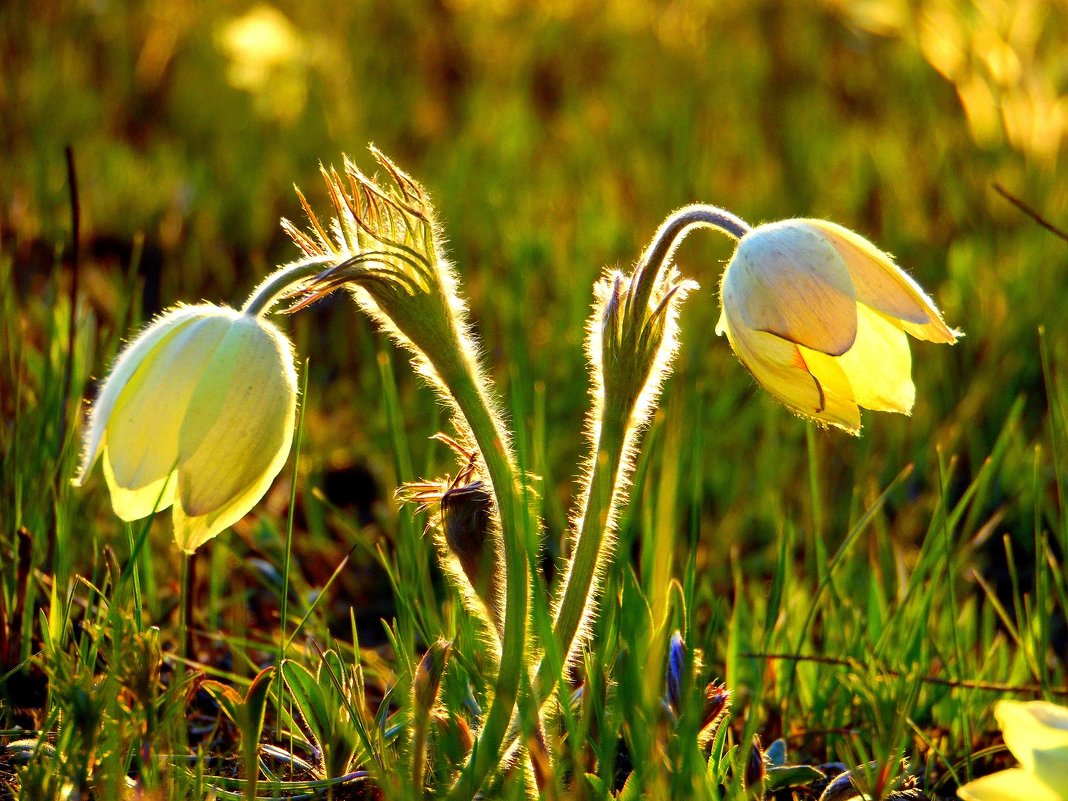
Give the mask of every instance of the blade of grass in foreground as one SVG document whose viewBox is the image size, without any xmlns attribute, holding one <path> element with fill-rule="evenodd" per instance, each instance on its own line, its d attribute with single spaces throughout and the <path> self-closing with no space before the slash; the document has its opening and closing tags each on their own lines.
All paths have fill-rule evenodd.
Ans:
<svg viewBox="0 0 1068 801">
<path fill-rule="evenodd" d="M 913 468 L 910 463 L 899 473 L 849 531 L 836 553 L 827 566 L 824 576 L 819 583 L 813 596 L 801 628 L 798 633 L 796 651 L 800 655 L 802 647 L 818 609 L 819 601 L 825 589 L 832 579 L 836 568 L 842 561 L 858 537 L 865 529 L 874 516 L 882 507 L 893 490 L 911 474 Z M 794 697 L 794 686 L 797 662 L 791 662 L 788 671 L 787 690 L 785 695 L 787 699 Z"/>
<path fill-rule="evenodd" d="M 292 545 L 292 540 L 299 473 L 299 464 L 303 435 L 304 417 L 308 399 L 308 381 L 310 373 L 310 359 L 306 358 L 303 365 L 301 392 L 293 452 L 293 462 L 283 561 L 282 588 L 280 603 L 280 612 L 277 659 L 275 669 L 275 676 L 282 676 L 282 665 L 290 639 L 285 638 L 288 621 L 288 606 Z M 282 707 L 283 682 L 279 679 L 278 683 L 277 706 Z M 281 715 L 276 723 L 276 737 L 281 737 Z"/>
</svg>

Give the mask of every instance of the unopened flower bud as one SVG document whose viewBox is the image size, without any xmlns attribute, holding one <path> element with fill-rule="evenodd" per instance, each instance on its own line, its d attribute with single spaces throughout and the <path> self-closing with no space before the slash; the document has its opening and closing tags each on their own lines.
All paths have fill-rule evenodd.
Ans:
<svg viewBox="0 0 1068 801">
<path fill-rule="evenodd" d="M 444 640 L 438 640 L 429 647 L 418 665 L 414 679 L 413 688 L 415 705 L 417 712 L 426 715 L 436 703 L 440 685 L 451 651 L 451 643 Z"/>
<path fill-rule="evenodd" d="M 748 755 L 743 775 L 743 786 L 749 790 L 756 791 L 758 799 L 763 797 L 762 786 L 766 777 L 766 764 L 758 735 L 754 735 L 751 748 Z"/>
<path fill-rule="evenodd" d="M 667 700 L 669 708 L 676 717 L 681 716 L 683 675 L 686 659 L 686 646 L 680 632 L 676 630 L 672 635 L 669 645 L 666 682 L 667 688 Z"/>
<path fill-rule="evenodd" d="M 490 535 L 491 529 L 492 496 L 480 480 L 469 484 L 448 489 L 441 496 L 442 528 L 448 548 L 456 557 L 473 590 L 494 617 L 499 618 L 497 601 L 498 587 L 497 553 Z"/>
<path fill-rule="evenodd" d="M 699 742 L 703 745 L 713 737 L 724 719 L 730 707 L 731 692 L 721 682 L 713 681 L 706 686 L 702 718 L 702 723 L 698 738 Z"/>
<path fill-rule="evenodd" d="M 434 722 L 438 732 L 438 739 L 439 745 L 449 762 L 455 765 L 461 764 L 467 757 L 474 745 L 474 738 L 466 719 L 460 714 L 451 714 L 441 711 L 434 714 Z"/>
</svg>

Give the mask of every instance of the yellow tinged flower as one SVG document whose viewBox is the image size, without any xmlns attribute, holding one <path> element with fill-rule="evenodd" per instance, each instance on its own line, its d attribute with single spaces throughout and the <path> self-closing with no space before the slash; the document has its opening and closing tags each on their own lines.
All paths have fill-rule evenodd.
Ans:
<svg viewBox="0 0 1068 801">
<path fill-rule="evenodd" d="M 916 395 L 911 376 L 911 356 L 906 334 L 933 342 L 954 343 L 961 333 L 946 326 L 930 298 L 892 259 L 864 238 L 840 226 L 820 220 L 798 219 L 758 226 L 742 236 L 723 277 L 721 287 L 722 312 L 716 333 L 725 334 L 739 359 L 773 396 L 803 416 L 856 433 L 860 427 L 859 407 L 909 414 Z"/>
<path fill-rule="evenodd" d="M 1045 702 L 1029 702 L 1001 701 L 995 707 L 995 714 L 1007 747 L 1020 763 L 1020 767 L 997 772 L 968 783 L 958 789 L 958 796 L 966 801 L 1068 801 L 1068 708 Z"/>
<path fill-rule="evenodd" d="M 174 535 L 178 547 L 189 553 L 244 516 L 261 498 L 287 459 L 293 436 L 297 389 L 293 350 L 289 341 L 275 326 L 257 316 L 214 305 L 181 306 L 164 314 L 128 345 L 119 356 L 90 411 L 80 469 L 73 482 L 80 487 L 100 455 L 114 510 L 124 520 L 135 520 L 173 506 Z"/>
</svg>

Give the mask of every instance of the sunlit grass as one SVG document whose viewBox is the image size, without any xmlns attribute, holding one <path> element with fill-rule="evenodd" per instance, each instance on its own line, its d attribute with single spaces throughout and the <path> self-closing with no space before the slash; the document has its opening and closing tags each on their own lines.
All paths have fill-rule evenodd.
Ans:
<svg viewBox="0 0 1068 801">
<path fill-rule="evenodd" d="M 378 13 L 313 5 L 292 20 L 319 43 L 302 107 L 289 118 L 264 117 L 255 98 L 225 83 L 225 59 L 212 32 L 231 18 L 226 10 L 174 21 L 179 48 L 158 51 L 162 73 L 121 42 L 163 30 L 152 17 L 1 12 L 16 80 L 0 192 L 5 204 L 0 265 L 0 795 L 70 798 L 72 789 L 114 799 L 136 785 L 163 798 L 245 798 L 259 730 L 257 796 L 358 796 L 368 780 L 412 799 L 412 675 L 426 646 L 443 636 L 454 644 L 428 735 L 428 783 L 442 792 L 465 757 L 465 735 L 486 711 L 494 672 L 482 635 L 439 570 L 425 519 L 393 499 L 402 483 L 456 473 L 453 453 L 429 437 L 447 428 L 447 416 L 401 354 L 338 298 L 285 322 L 309 365 L 301 451 L 254 512 L 198 555 L 192 672 L 178 658 L 179 561 L 166 520 L 124 525 L 112 515 L 101 478 L 78 494 L 68 485 L 78 458 L 79 399 L 91 396 L 128 332 L 157 312 L 139 300 L 157 278 L 159 306 L 186 299 L 238 303 L 274 263 L 293 259 L 276 220 L 301 215 L 289 185 L 313 186 L 316 164 L 373 139 L 424 181 L 441 215 L 493 374 L 515 428 L 518 465 L 534 477 L 544 552 L 533 554 L 545 586 L 554 582 L 580 460 L 587 395 L 581 329 L 603 265 L 628 266 L 667 211 L 689 201 L 724 202 L 754 222 L 794 215 L 834 218 L 890 249 L 968 336 L 953 349 L 913 346 L 917 404 L 912 418 L 866 415 L 860 440 L 809 427 L 763 395 L 715 333 L 717 283 L 729 246 L 696 238 L 679 252 L 680 265 L 704 286 L 684 307 L 678 366 L 648 433 L 591 636 L 574 681 L 556 682 L 561 721 L 545 745 L 555 758 L 541 795 L 739 798 L 747 744 L 786 738 L 786 764 L 893 764 L 905 755 L 927 796 L 952 798 L 955 786 L 1000 764 L 990 705 L 1004 697 L 1065 700 L 1068 602 L 1068 395 L 1066 244 L 991 191 L 996 180 L 1063 228 L 1068 182 L 1047 141 L 975 116 L 980 95 L 963 96 L 907 25 L 895 31 L 839 10 L 820 15 L 774 5 L 760 13 L 682 3 L 689 23 L 602 17 L 569 5 L 552 19 L 516 8 L 499 20 L 457 3 L 432 11 L 404 4 Z M 74 354 L 68 352 L 69 222 L 61 146 L 73 144 L 87 213 Z M 718 677 L 733 692 L 729 726 L 705 749 L 697 747 L 706 684 Z M 687 647 L 680 715 L 664 710 L 669 637 L 678 629 Z M 491 797 L 521 798 L 527 777 L 519 766 L 487 787 Z M 530 627 L 542 635 L 552 628 L 547 591 L 534 587 Z M 288 639 L 282 683 L 253 684 Z M 1045 37 L 1024 69 L 1042 70 Z M 877 768 L 857 777 L 882 792 Z M 191 692 L 197 670 L 214 685 Z M 64 80 L 80 87 L 59 103 Z"/>
</svg>

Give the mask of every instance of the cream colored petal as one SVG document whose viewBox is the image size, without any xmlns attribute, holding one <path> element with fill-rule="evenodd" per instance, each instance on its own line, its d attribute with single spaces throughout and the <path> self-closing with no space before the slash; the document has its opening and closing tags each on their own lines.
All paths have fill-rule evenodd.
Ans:
<svg viewBox="0 0 1068 801">
<path fill-rule="evenodd" d="M 203 544 L 234 524 L 251 511 L 267 492 L 278 473 L 285 464 L 291 445 L 291 435 L 260 476 L 246 490 L 223 506 L 211 512 L 198 516 L 188 516 L 181 503 L 175 503 L 173 509 L 173 522 L 175 541 L 179 548 L 188 553 L 192 553 Z"/>
<path fill-rule="evenodd" d="M 138 520 L 170 507 L 174 500 L 176 481 L 176 474 L 172 472 L 137 489 L 128 489 L 121 486 L 116 482 L 110 458 L 109 450 L 105 448 L 103 458 L 103 469 L 114 511 L 119 518 L 128 521 Z"/>
<path fill-rule="evenodd" d="M 726 306 L 720 323 L 741 362 L 771 395 L 801 415 L 857 433 L 860 427 L 859 410 L 850 393 L 848 382 L 831 357 L 807 351 L 810 355 L 822 356 L 829 363 L 821 366 L 819 373 L 811 372 L 803 349 L 770 333 L 748 330 Z"/>
<path fill-rule="evenodd" d="M 767 332 L 817 351 L 835 355 L 845 352 L 853 343 L 856 333 L 856 313 L 853 286 L 845 265 L 837 251 L 824 236 L 803 221 L 788 220 L 755 228 L 742 238 L 724 276 L 722 290 L 725 297 L 729 294 L 740 319 L 750 329 Z"/>
<path fill-rule="evenodd" d="M 947 327 L 932 301 L 918 284 L 893 262 L 891 258 L 866 239 L 840 225 L 820 220 L 808 221 L 827 236 L 840 253 L 849 271 L 859 301 L 891 317 L 902 320 L 905 331 L 920 339 L 943 343 L 954 343 L 960 333 Z"/>
<path fill-rule="evenodd" d="M 958 796 L 965 801 L 1065 801 L 1064 797 L 1033 775 L 1022 769 L 1017 768 L 999 772 L 977 779 L 958 788 Z"/>
<path fill-rule="evenodd" d="M 287 339 L 270 324 L 248 316 L 237 322 L 219 349 L 192 398 L 180 436 L 181 454 L 179 465 L 178 500 L 175 506 L 175 536 L 180 547 L 190 551 L 242 517 L 261 498 L 285 462 L 292 442 L 296 402 L 296 379 L 292 349 Z"/>
<path fill-rule="evenodd" d="M 146 357 L 155 349 L 161 347 L 200 314 L 202 307 L 186 306 L 169 311 L 154 321 L 134 339 L 125 346 L 116 359 L 90 410 L 83 435 L 83 449 L 79 467 L 73 482 L 77 487 L 83 484 L 105 444 L 106 431 L 115 407 L 130 381 L 138 370 L 142 368 Z"/>
<path fill-rule="evenodd" d="M 179 461 L 179 437 L 188 405 L 204 371 L 232 324 L 236 312 L 216 307 L 211 313 L 196 317 L 148 355 L 142 366 L 127 383 L 113 411 L 107 429 L 107 448 L 116 486 L 133 491 L 155 486 L 175 469 Z"/>
<path fill-rule="evenodd" d="M 1046 702 L 1026 702 L 1002 701 L 995 706 L 995 714 L 1003 733 L 1006 745 L 1027 771 L 1031 771 L 1068 799 L 1068 709 Z"/>
<path fill-rule="evenodd" d="M 855 399 L 860 406 L 873 410 L 909 414 L 915 402 L 915 387 L 911 377 L 911 356 L 907 336 L 898 324 L 863 305 L 858 305 L 858 335 L 853 347 L 836 360 L 848 378 Z"/>
<path fill-rule="evenodd" d="M 839 363 L 839 359 L 807 348 L 799 347 L 798 351 L 806 369 L 818 383 L 823 396 L 824 410 L 819 417 L 822 421 L 829 422 L 854 434 L 859 433 L 860 425 L 859 405 L 855 398 L 851 383 Z"/>
</svg>

